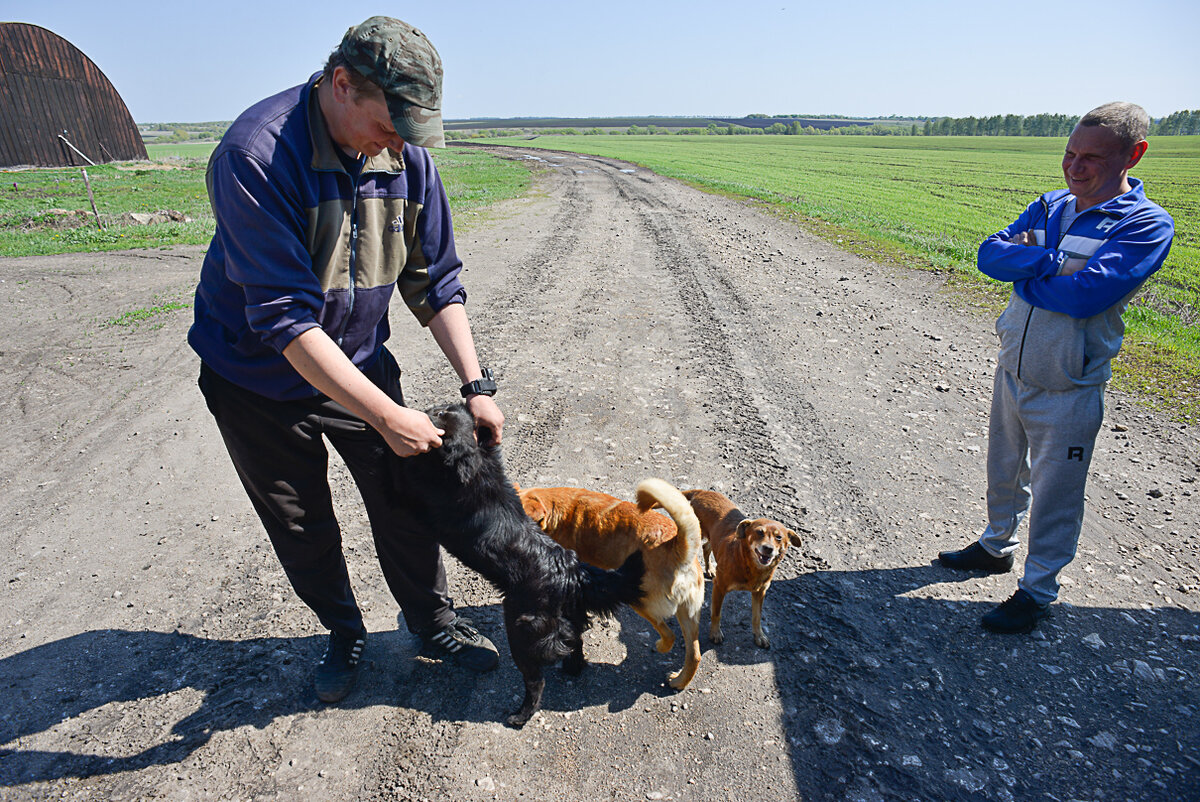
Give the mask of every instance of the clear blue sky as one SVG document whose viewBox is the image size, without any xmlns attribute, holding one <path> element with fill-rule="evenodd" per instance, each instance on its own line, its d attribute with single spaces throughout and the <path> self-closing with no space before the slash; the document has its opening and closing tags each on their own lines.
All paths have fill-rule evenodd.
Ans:
<svg viewBox="0 0 1200 802">
<path fill-rule="evenodd" d="M 348 27 L 378 13 L 399 17 L 423 29 L 444 57 L 446 117 L 802 114 L 976 116 L 1049 112 L 1078 114 L 1109 100 L 1132 100 L 1158 118 L 1180 109 L 1200 108 L 1200 4 L 1197 0 L 981 2 L 827 0 L 821 3 L 693 0 L 478 2 L 471 0 L 377 3 L 345 1 L 216 0 L 196 4 L 168 0 L 0 0 L 0 20 L 38 24 L 67 39 L 96 63 L 117 88 L 137 122 L 230 120 L 256 100 L 298 83 L 318 69 Z"/>
</svg>

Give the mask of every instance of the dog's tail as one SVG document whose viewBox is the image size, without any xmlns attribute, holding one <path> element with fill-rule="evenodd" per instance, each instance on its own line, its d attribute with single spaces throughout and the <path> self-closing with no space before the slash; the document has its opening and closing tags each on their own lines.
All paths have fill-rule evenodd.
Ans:
<svg viewBox="0 0 1200 802">
<path fill-rule="evenodd" d="M 678 530 L 678 541 L 683 551 L 680 561 L 681 566 L 689 564 L 699 556 L 701 545 L 701 526 L 692 506 L 684 494 L 666 481 L 656 478 L 647 478 L 638 485 L 636 491 L 637 504 L 642 513 L 657 507 L 662 507 L 674 521 Z"/>
<path fill-rule="evenodd" d="M 605 616 L 614 615 L 621 605 L 630 605 L 639 602 L 643 598 L 642 581 L 645 569 L 643 557 L 640 551 L 634 551 L 617 570 L 605 570 L 583 563 L 579 563 L 582 575 L 582 603 L 587 612 Z"/>
</svg>

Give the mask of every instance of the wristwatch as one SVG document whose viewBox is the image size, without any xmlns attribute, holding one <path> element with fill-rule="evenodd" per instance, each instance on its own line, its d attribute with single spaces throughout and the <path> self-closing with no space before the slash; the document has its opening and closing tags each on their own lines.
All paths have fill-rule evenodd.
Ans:
<svg viewBox="0 0 1200 802">
<path fill-rule="evenodd" d="M 471 395 L 479 395 L 494 396 L 497 390 L 497 384 L 494 378 L 494 373 L 490 368 L 485 368 L 481 370 L 482 378 L 463 385 L 460 389 L 461 396 L 465 398 Z"/>
</svg>

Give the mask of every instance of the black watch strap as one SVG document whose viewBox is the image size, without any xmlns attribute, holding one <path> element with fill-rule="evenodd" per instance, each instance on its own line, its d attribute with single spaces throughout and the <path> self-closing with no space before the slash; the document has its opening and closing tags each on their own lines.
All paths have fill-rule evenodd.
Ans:
<svg viewBox="0 0 1200 802">
<path fill-rule="evenodd" d="M 490 396 L 494 396 L 497 390 L 497 385 L 494 378 L 494 374 L 491 369 L 485 368 L 482 371 L 482 378 L 463 385 L 460 389 L 460 393 L 464 398 L 476 394 Z"/>
</svg>

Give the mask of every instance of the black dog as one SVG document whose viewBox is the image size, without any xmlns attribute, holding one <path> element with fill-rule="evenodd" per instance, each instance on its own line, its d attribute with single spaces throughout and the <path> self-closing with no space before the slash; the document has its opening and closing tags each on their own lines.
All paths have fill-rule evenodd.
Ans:
<svg viewBox="0 0 1200 802">
<path fill-rule="evenodd" d="M 539 707 L 545 684 L 542 667 L 562 659 L 565 671 L 577 675 L 585 665 L 582 636 L 589 624 L 589 614 L 613 615 L 620 605 L 640 601 L 644 565 L 637 551 L 616 571 L 605 571 L 580 562 L 575 553 L 554 543 L 526 514 L 511 482 L 507 479 L 498 446 L 476 442 L 474 418 L 462 403 L 427 410 L 434 424 L 445 431 L 442 447 L 413 457 L 392 459 L 392 481 L 395 491 L 448 552 L 492 583 L 503 595 L 504 621 L 513 660 L 525 679 L 525 697 L 521 707 L 506 720 L 511 727 L 521 728 Z"/>
</svg>

